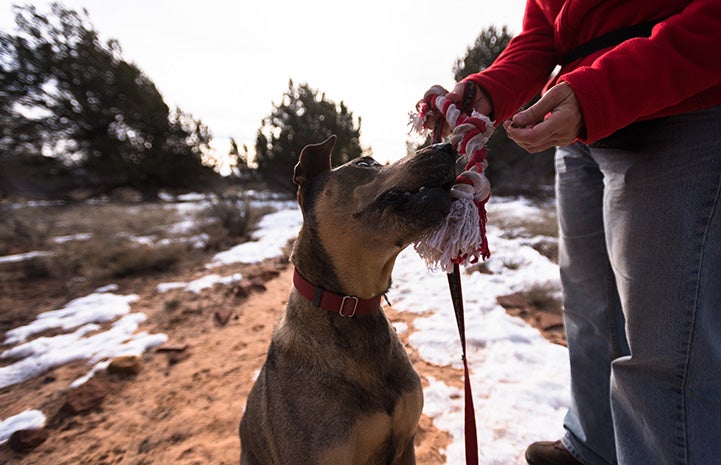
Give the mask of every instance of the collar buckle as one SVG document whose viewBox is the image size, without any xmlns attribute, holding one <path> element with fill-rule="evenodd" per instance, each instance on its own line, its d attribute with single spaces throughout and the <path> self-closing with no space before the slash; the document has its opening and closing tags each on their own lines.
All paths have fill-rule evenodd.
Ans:
<svg viewBox="0 0 721 465">
<path fill-rule="evenodd" d="M 355 315 L 359 300 L 356 296 L 343 296 L 340 307 L 338 312 L 340 316 L 350 318 L 354 317 Z M 352 303 L 352 308 L 349 314 L 345 313 L 346 301 Z"/>
</svg>

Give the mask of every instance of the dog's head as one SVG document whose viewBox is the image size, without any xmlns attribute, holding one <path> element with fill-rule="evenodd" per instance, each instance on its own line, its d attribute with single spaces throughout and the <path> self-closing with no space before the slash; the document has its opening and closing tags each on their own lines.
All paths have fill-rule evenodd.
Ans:
<svg viewBox="0 0 721 465">
<path fill-rule="evenodd" d="M 314 248 L 324 250 L 331 265 L 337 272 L 341 281 L 346 269 L 356 266 L 370 268 L 377 266 L 392 268 L 394 259 L 401 250 L 438 226 L 444 219 L 450 207 L 449 191 L 455 177 L 455 152 L 449 144 L 432 145 L 392 164 L 383 165 L 369 157 L 361 157 L 335 168 L 331 168 L 331 154 L 335 141 L 335 135 L 321 143 L 307 146 L 302 150 L 293 178 L 298 187 L 298 199 L 304 218 L 304 225 L 299 238 L 313 236 Z"/>
</svg>

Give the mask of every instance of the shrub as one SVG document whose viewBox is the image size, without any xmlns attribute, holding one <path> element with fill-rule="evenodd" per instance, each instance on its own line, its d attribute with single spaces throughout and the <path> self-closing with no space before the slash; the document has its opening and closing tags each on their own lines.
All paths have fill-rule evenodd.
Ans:
<svg viewBox="0 0 721 465">
<path fill-rule="evenodd" d="M 50 233 L 54 228 L 54 220 L 51 216 L 43 214 L 42 210 L 36 209 L 31 209 L 31 212 L 13 209 L 6 207 L 0 209 L 0 255 L 10 254 L 19 251 L 23 251 L 32 250 L 42 245 L 46 240 Z"/>
<path fill-rule="evenodd" d="M 221 196 L 202 212 L 206 220 L 203 224 L 201 232 L 209 235 L 208 248 L 214 250 L 218 250 L 235 244 L 244 239 L 248 238 L 255 226 L 265 214 L 271 213 L 276 210 L 270 205 L 255 206 L 246 198 L 239 194 Z"/>
<path fill-rule="evenodd" d="M 556 285 L 550 282 L 548 283 L 537 283 L 532 285 L 529 289 L 519 292 L 519 293 L 529 305 L 531 305 L 537 309 L 547 311 L 559 311 L 562 305 L 562 301 L 559 295 L 559 291 Z"/>
<path fill-rule="evenodd" d="M 230 237 L 243 237 L 248 234 L 250 215 L 250 205 L 248 201 L 242 197 L 237 195 L 227 195 L 215 199 L 205 212 L 206 216 L 218 220 Z"/>
<path fill-rule="evenodd" d="M 126 239 L 106 241 L 100 238 L 80 243 L 72 243 L 66 244 L 51 257 L 52 268 L 59 277 L 67 278 L 80 275 L 92 281 L 100 281 L 109 279 L 168 271 L 174 268 L 188 252 L 187 246 L 179 243 L 171 243 L 163 245 L 152 245 L 138 244 Z"/>
</svg>

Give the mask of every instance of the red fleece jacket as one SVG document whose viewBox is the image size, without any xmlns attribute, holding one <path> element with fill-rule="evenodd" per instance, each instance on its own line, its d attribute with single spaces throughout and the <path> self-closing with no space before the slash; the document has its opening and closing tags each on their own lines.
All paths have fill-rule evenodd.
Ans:
<svg viewBox="0 0 721 465">
<path fill-rule="evenodd" d="M 511 41 L 506 49 L 488 69 L 465 78 L 483 87 L 492 101 L 497 125 L 509 118 L 542 88 L 564 81 L 572 88 L 579 102 L 587 131 L 580 139 L 590 144 L 634 122 L 721 105 L 721 0 L 528 0 L 521 33 Z M 666 17 L 657 24 L 648 38 L 634 38 L 564 65 L 553 77 L 548 78 L 568 52 L 589 40 L 629 26 Z"/>
</svg>

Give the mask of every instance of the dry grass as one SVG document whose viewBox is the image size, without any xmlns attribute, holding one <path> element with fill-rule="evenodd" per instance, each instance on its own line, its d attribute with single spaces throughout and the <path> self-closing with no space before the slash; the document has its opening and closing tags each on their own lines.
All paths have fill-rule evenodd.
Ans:
<svg viewBox="0 0 721 465">
<path fill-rule="evenodd" d="M 511 216 L 507 216 L 499 215 L 490 217 L 489 222 L 505 231 L 505 236 L 511 238 L 523 237 L 524 238 L 540 236 L 553 237 L 557 237 L 558 233 L 558 228 L 556 212 L 554 208 L 540 209 L 539 214 L 533 216 L 521 217 L 515 215 Z"/>
<path fill-rule="evenodd" d="M 556 263 L 558 262 L 558 228 L 557 217 L 555 207 L 549 204 L 539 210 L 538 214 L 532 216 L 522 217 L 515 215 L 506 216 L 500 215 L 489 217 L 489 223 L 501 229 L 505 238 L 512 239 L 520 238 L 530 240 L 530 245 L 540 253 Z"/>
<path fill-rule="evenodd" d="M 111 279 L 176 270 L 185 261 L 231 246 L 245 239 L 258 220 L 269 210 L 264 207 L 251 208 L 250 203 L 238 196 L 231 198 L 221 198 L 205 209 L 199 209 L 191 223 L 191 227 L 173 233 L 173 226 L 184 220 L 187 227 L 187 217 L 182 217 L 176 209 L 164 203 L 142 203 L 128 204 L 116 203 L 63 205 L 50 207 L 3 208 L 0 212 L 0 256 L 37 250 L 51 252 L 51 255 L 12 264 L 0 264 L 0 283 L 7 287 L 10 282 L 20 283 L 32 279 L 47 278 L 65 280 L 80 279 L 93 283 L 101 283 Z M 202 237 L 204 246 L 199 248 L 187 240 L 191 236 Z"/>
<path fill-rule="evenodd" d="M 45 208 L 41 208 L 34 212 L 30 212 L 29 209 L 15 210 L 8 207 L 0 208 L 0 255 L 5 255 L 24 250 L 32 250 L 43 246 L 48 237 L 55 228 L 54 220 L 53 216 L 47 213 Z"/>
<path fill-rule="evenodd" d="M 175 243 L 156 245 L 137 244 L 126 239 L 109 241 L 92 239 L 88 241 L 78 242 L 72 242 L 65 246 L 59 247 L 55 254 L 45 259 L 51 276 L 67 280 L 79 276 L 94 282 L 100 282 L 110 279 L 169 271 L 174 270 L 179 263 L 191 252 L 187 244 Z"/>
<path fill-rule="evenodd" d="M 559 293 L 558 287 L 554 284 L 549 282 L 550 283 L 540 284 L 539 283 L 532 285 L 529 289 L 519 292 L 526 302 L 539 310 L 546 311 L 560 311 L 562 304 L 562 300 Z"/>
</svg>

